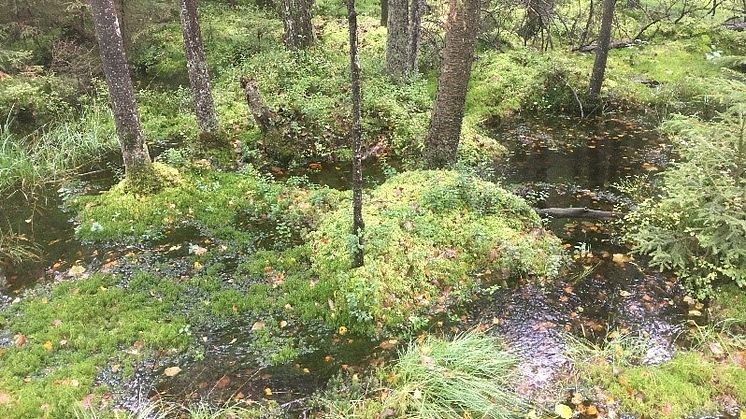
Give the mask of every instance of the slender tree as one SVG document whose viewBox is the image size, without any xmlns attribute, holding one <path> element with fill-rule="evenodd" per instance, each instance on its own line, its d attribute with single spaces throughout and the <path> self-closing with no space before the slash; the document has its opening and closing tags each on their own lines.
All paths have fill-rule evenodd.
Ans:
<svg viewBox="0 0 746 419">
<path fill-rule="evenodd" d="M 480 8 L 480 0 L 449 0 L 449 10 L 446 27 L 445 45 L 436 98 L 433 108 L 430 128 L 426 142 L 425 159 L 428 166 L 432 168 L 439 168 L 451 165 L 456 159 L 459 140 L 464 113 L 464 107 L 474 54 L 474 47 L 479 26 Z"/>
<path fill-rule="evenodd" d="M 199 22 L 197 6 L 197 0 L 179 0 L 182 29 L 188 73 L 191 87 L 197 122 L 201 132 L 200 139 L 204 142 L 213 140 L 218 133 L 219 127 L 212 94 L 209 74 L 206 61 Z"/>
<path fill-rule="evenodd" d="M 387 0 L 388 12 L 386 55 L 386 65 L 387 71 L 395 80 L 404 80 L 416 70 L 420 40 L 422 5 L 422 0 L 412 0 L 411 6 L 407 0 Z"/>
<path fill-rule="evenodd" d="M 361 109 L 361 69 L 358 48 L 357 25 L 357 16 L 355 8 L 355 0 L 347 0 L 349 36 L 350 52 L 350 66 L 352 110 L 352 126 L 350 135 L 353 152 L 352 173 L 353 208 L 353 233 L 357 238 L 357 245 L 352 256 L 352 267 L 358 267 L 363 266 L 364 260 L 363 234 L 364 224 L 362 213 L 362 140 Z"/>
<path fill-rule="evenodd" d="M 381 26 L 385 27 L 387 26 L 388 18 L 388 0 L 381 0 L 381 20 L 380 22 Z"/>
<path fill-rule="evenodd" d="M 598 99 L 604 79 L 611 37 L 612 27 L 616 0 L 603 0 L 601 25 L 598 37 L 595 60 L 589 84 L 588 93 L 589 102 L 594 102 Z"/>
<path fill-rule="evenodd" d="M 282 16 L 284 28 L 284 42 L 287 47 L 293 49 L 298 49 L 307 47 L 313 44 L 316 40 L 312 20 L 312 15 L 311 11 L 312 5 L 312 0 L 282 0 Z"/>
<path fill-rule="evenodd" d="M 106 79 L 117 132 L 125 167 L 126 175 L 130 180 L 145 176 L 149 176 L 153 174 L 152 164 L 145 141 L 144 135 L 140 125 L 132 81 L 130 76 L 117 15 L 113 0 L 90 0 L 91 10 L 102 61 L 102 68 Z"/>
</svg>

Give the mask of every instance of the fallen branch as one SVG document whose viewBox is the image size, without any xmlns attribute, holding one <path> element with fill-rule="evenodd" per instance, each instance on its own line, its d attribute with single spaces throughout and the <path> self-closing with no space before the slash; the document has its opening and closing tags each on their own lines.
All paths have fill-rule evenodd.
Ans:
<svg viewBox="0 0 746 419">
<path fill-rule="evenodd" d="M 737 31 L 742 31 L 746 30 L 746 22 L 734 22 L 730 23 L 727 23 L 723 25 L 726 29 Z"/>
<path fill-rule="evenodd" d="M 626 40 L 624 41 L 614 41 L 609 44 L 609 49 L 626 48 L 635 45 L 635 41 Z M 576 48 L 572 51 L 581 52 L 592 52 L 596 50 L 597 46 L 596 44 L 590 44 L 588 45 L 584 45 Z"/>
<path fill-rule="evenodd" d="M 610 211 L 596 210 L 587 208 L 572 207 L 568 208 L 535 208 L 535 210 L 541 217 L 568 218 L 578 218 L 601 219 L 607 220 L 610 219 L 619 218 L 621 214 Z"/>
</svg>

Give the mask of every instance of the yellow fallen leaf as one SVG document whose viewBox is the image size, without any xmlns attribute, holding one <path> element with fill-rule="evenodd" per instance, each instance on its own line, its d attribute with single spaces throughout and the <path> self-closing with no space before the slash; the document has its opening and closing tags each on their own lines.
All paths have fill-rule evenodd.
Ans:
<svg viewBox="0 0 746 419">
<path fill-rule="evenodd" d="M 556 404 L 555 407 L 554 411 L 560 418 L 565 419 L 569 419 L 571 418 L 573 414 L 573 410 L 568 406 L 564 404 Z"/>
<path fill-rule="evenodd" d="M 51 341 L 47 341 L 42 345 L 45 350 L 45 351 L 49 352 L 52 351 L 53 347 L 53 343 Z"/>
<path fill-rule="evenodd" d="M 271 388 L 267 387 L 264 390 L 264 395 L 268 397 L 272 396 L 272 392 Z"/>
<path fill-rule="evenodd" d="M 72 267 L 68 270 L 68 275 L 72 277 L 77 277 L 82 275 L 86 270 L 86 268 L 80 265 L 76 265 Z"/>
<path fill-rule="evenodd" d="M 181 368 L 177 366 L 173 366 L 173 367 L 166 368 L 164 371 L 164 375 L 166 375 L 168 377 L 173 377 L 180 373 L 181 372 Z"/>
<path fill-rule="evenodd" d="M 338 334 L 342 336 L 344 336 L 348 331 L 347 327 L 343 326 L 340 326 L 338 330 Z"/>
<path fill-rule="evenodd" d="M 256 321 L 252 326 L 251 331 L 256 331 L 263 330 L 265 327 L 265 323 L 262 321 Z"/>
</svg>

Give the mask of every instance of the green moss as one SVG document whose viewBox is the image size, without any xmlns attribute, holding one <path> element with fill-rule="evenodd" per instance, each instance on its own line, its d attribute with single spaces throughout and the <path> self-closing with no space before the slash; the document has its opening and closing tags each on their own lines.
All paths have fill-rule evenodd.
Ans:
<svg viewBox="0 0 746 419">
<path fill-rule="evenodd" d="M 734 284 L 724 284 L 713 291 L 714 296 L 709 307 L 713 321 L 722 321 L 731 319 L 741 323 L 746 324 L 746 291 Z"/>
<path fill-rule="evenodd" d="M 167 188 L 177 187 L 182 183 L 182 179 L 177 169 L 173 168 L 161 163 L 156 162 L 148 166 L 132 171 L 128 171 L 125 177 L 114 189 L 118 190 L 123 194 L 146 195 L 156 193 Z"/>
<path fill-rule="evenodd" d="M 334 326 L 344 326 L 355 332 L 374 335 L 387 331 L 416 329 L 426 324 L 426 314 L 445 310 L 450 305 L 465 300 L 481 285 L 493 284 L 524 275 L 553 276 L 562 262 L 557 238 L 542 229 L 539 218 L 524 201 L 493 184 L 454 172 L 416 171 L 395 176 L 365 198 L 365 267 L 350 269 L 350 250 L 355 241 L 351 234 L 351 217 L 348 207 L 342 206 L 321 219 L 317 230 L 311 233 L 308 259 L 311 277 L 294 275 L 285 279 L 285 287 L 293 304 L 308 317 L 322 318 Z"/>
<path fill-rule="evenodd" d="M 188 342 L 188 338 L 180 332 L 186 323 L 182 317 L 173 313 L 171 305 L 152 298 L 147 291 L 133 285 L 145 281 L 157 281 L 153 278 L 139 278 L 127 287 L 119 286 L 116 277 L 96 274 L 87 279 L 59 284 L 48 293 L 43 292 L 14 305 L 0 314 L 0 328 L 5 329 L 17 337 L 23 335 L 26 342 L 22 345 L 0 349 L 0 392 L 9 394 L 11 403 L 0 404 L 0 417 L 72 417 L 85 395 L 94 394 L 97 399 L 107 390 L 105 385 L 96 383 L 94 379 L 104 368 L 117 364 L 124 370 L 143 356 L 154 351 L 182 350 Z M 140 349 L 125 352 L 129 347 Z"/>
<path fill-rule="evenodd" d="M 89 241 L 133 241 L 161 239 L 184 228 L 196 229 L 199 234 L 223 240 L 228 240 L 240 245 L 265 243 L 270 246 L 278 246 L 296 241 L 306 228 L 306 223 L 319 206 L 324 207 L 324 198 L 314 199 L 325 194 L 324 190 L 310 191 L 287 187 L 262 177 L 256 170 L 250 168 L 242 173 L 226 173 L 211 171 L 186 172 L 180 184 L 150 195 L 125 194 L 121 187 L 116 187 L 98 196 L 76 198 L 68 203 L 78 210 L 77 237 Z"/>
<path fill-rule="evenodd" d="M 746 402 L 746 370 L 728 361 L 722 363 L 709 359 L 697 352 L 679 352 L 671 361 L 659 366 L 638 366 L 621 369 L 621 373 L 614 374 L 611 365 L 602 361 L 581 367 L 588 372 L 592 384 L 602 387 L 613 399 L 617 400 L 624 411 L 642 417 L 663 417 L 674 418 L 716 413 L 718 409 L 717 396 L 730 395 L 740 404 Z"/>
</svg>

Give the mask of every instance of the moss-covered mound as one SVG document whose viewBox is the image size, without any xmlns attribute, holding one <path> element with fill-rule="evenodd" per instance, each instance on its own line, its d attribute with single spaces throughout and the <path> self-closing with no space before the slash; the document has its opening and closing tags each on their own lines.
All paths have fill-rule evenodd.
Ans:
<svg viewBox="0 0 746 419">
<path fill-rule="evenodd" d="M 316 189 L 306 190 L 286 186 L 264 177 L 254 169 L 250 168 L 241 173 L 227 173 L 211 171 L 194 171 L 184 173 L 180 182 L 153 194 L 141 195 L 127 193 L 121 184 L 100 195 L 74 198 L 69 204 L 78 210 L 78 237 L 87 241 L 134 242 L 165 239 L 183 229 L 196 230 L 196 234 L 215 239 L 227 240 L 239 245 L 257 245 L 268 244 L 280 246 L 297 242 L 311 220 L 317 207 L 325 207 L 327 189 Z"/>
<path fill-rule="evenodd" d="M 557 272 L 562 260 L 558 239 L 542 229 L 540 219 L 524 201 L 494 184 L 452 171 L 412 171 L 393 177 L 367 197 L 364 204 L 365 232 L 365 266 L 351 270 L 350 261 L 350 246 L 357 242 L 351 235 L 351 210 L 344 206 L 324 217 L 317 230 L 311 233 L 311 269 L 318 281 L 306 281 L 304 285 L 291 290 L 299 300 L 310 300 L 324 306 L 323 313 L 331 323 L 364 334 L 379 334 L 385 330 L 416 329 L 426 323 L 426 315 L 442 311 L 451 304 L 464 300 L 481 285 L 501 284 L 505 280 L 525 275 L 550 276 Z"/>
</svg>

